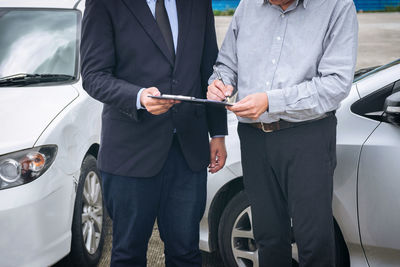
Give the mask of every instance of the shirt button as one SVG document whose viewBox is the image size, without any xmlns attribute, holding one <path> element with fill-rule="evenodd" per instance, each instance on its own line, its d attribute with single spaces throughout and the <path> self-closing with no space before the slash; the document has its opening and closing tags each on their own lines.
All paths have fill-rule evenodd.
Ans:
<svg viewBox="0 0 400 267">
<path fill-rule="evenodd" d="M 279 36 L 276 38 L 279 42 L 281 39 L 281 37 Z"/>
<path fill-rule="evenodd" d="M 270 84 L 269 80 L 268 82 L 267 80 L 266 85 L 269 86 Z"/>
<path fill-rule="evenodd" d="M 276 60 L 274 58 L 272 61 L 272 64 L 275 64 L 276 62 Z"/>
<path fill-rule="evenodd" d="M 283 14 L 281 14 L 281 17 L 284 18 L 286 16 Z"/>
</svg>

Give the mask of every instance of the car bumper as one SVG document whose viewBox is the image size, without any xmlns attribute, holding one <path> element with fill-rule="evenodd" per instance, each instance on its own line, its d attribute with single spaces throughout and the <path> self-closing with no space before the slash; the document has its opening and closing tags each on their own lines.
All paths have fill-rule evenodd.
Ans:
<svg viewBox="0 0 400 267">
<path fill-rule="evenodd" d="M 0 229 L 1 233 L 0 244 L 0 252 L 1 266 L 47 266 L 56 262 L 68 253 L 70 249 L 72 212 L 75 195 L 72 177 L 61 173 L 54 168 L 50 168 L 47 172 L 36 180 L 28 184 L 13 188 L 4 190 L 0 190 Z"/>
</svg>

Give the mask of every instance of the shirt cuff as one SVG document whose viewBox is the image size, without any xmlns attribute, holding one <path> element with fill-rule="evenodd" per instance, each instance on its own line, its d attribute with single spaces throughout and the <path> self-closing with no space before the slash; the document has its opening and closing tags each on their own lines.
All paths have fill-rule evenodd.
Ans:
<svg viewBox="0 0 400 267">
<path fill-rule="evenodd" d="M 284 96 L 284 91 L 281 89 L 273 89 L 275 90 L 267 91 L 268 101 L 269 105 L 268 110 L 269 113 L 280 113 L 285 112 L 286 108 L 286 104 Z"/>
<path fill-rule="evenodd" d="M 138 111 L 140 109 L 145 109 L 141 104 L 140 99 L 142 98 L 140 98 L 143 91 L 144 90 L 147 88 L 144 88 L 140 89 L 137 95 L 136 106 Z"/>
<path fill-rule="evenodd" d="M 214 136 L 210 137 L 212 138 L 218 138 L 225 137 L 225 135 L 216 135 Z"/>
</svg>

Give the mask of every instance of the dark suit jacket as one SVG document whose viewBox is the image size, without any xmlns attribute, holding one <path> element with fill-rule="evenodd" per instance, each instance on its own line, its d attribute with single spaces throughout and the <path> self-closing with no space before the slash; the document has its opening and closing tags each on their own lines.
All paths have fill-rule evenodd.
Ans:
<svg viewBox="0 0 400 267">
<path fill-rule="evenodd" d="M 185 103 L 179 104 L 165 114 L 155 116 L 144 110 L 137 110 L 135 105 L 139 89 L 155 86 L 163 93 L 193 96 L 201 98 L 206 98 L 207 81 L 212 72 L 212 67 L 218 53 L 211 0 L 176 0 L 179 26 L 179 36 L 175 63 L 171 59 L 165 41 L 145 0 L 87 0 L 83 21 L 81 50 L 83 87 L 94 98 L 104 103 L 102 118 L 102 129 L 101 144 L 98 161 L 99 168 L 103 171 L 118 175 L 140 177 L 150 177 L 156 175 L 162 168 L 167 158 L 175 129 L 188 165 L 194 171 L 203 170 L 209 163 L 209 135 L 227 135 L 226 114 L 225 109 Z"/>
</svg>

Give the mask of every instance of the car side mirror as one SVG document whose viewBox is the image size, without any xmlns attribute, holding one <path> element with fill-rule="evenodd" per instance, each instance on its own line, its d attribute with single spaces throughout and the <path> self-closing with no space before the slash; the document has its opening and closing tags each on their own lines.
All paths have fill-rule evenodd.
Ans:
<svg viewBox="0 0 400 267">
<path fill-rule="evenodd" d="M 400 92 L 397 92 L 393 94 L 386 98 L 384 106 L 384 117 L 386 121 L 398 126 L 400 126 Z"/>
</svg>

